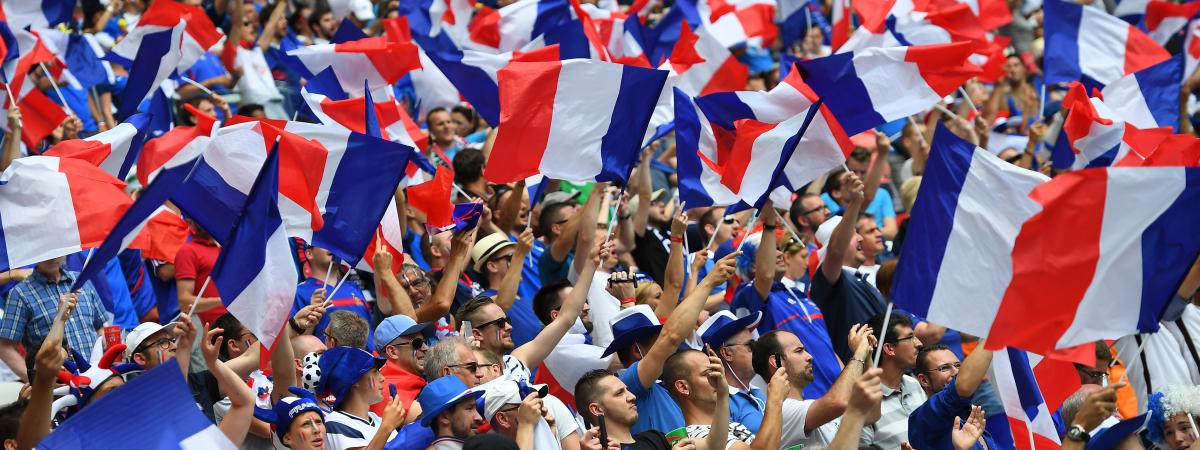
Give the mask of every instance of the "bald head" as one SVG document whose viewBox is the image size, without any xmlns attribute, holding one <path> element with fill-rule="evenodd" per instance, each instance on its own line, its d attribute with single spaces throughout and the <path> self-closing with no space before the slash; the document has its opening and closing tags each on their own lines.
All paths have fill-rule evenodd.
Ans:
<svg viewBox="0 0 1200 450">
<path fill-rule="evenodd" d="M 327 348 L 325 345 L 320 339 L 315 336 L 306 334 L 304 335 L 294 336 L 290 341 L 294 355 L 302 356 L 314 352 L 323 353 Z"/>
<path fill-rule="evenodd" d="M 1087 396 L 1093 392 L 1103 389 L 1101 386 L 1092 384 L 1083 384 L 1080 389 L 1070 396 L 1062 403 L 1060 413 L 1064 423 L 1071 424 L 1076 415 L 1082 406 Z"/>
</svg>

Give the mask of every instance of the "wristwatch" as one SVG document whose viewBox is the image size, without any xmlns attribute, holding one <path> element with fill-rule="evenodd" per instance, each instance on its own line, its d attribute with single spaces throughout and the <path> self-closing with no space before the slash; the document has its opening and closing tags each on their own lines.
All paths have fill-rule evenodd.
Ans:
<svg viewBox="0 0 1200 450">
<path fill-rule="evenodd" d="M 1066 438 L 1072 440 L 1084 443 L 1087 443 L 1091 437 L 1089 433 L 1082 426 L 1078 425 L 1072 425 L 1070 429 L 1066 432 Z"/>
</svg>

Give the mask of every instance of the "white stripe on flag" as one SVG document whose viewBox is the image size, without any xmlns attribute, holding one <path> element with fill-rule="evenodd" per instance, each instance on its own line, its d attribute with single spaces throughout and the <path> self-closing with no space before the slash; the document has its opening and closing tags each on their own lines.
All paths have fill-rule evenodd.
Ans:
<svg viewBox="0 0 1200 450">
<path fill-rule="evenodd" d="M 620 91 L 624 65 L 596 62 L 588 60 L 563 60 L 554 101 L 554 110 L 546 146 L 540 167 L 541 173 L 549 177 L 578 182 L 593 179 L 602 169 L 601 143 L 608 131 L 613 114 L 623 113 L 614 111 Z"/>
<path fill-rule="evenodd" d="M 67 176 L 59 171 L 59 157 L 32 156 L 14 160 L 9 168 L 0 177 L 0 204 L 0 212 L 4 212 L 2 225 L 9 265 L 14 268 L 81 251 L 81 239 Z"/>
<path fill-rule="evenodd" d="M 1079 63 L 1083 75 L 1088 76 L 1103 84 L 1111 83 L 1124 75 L 1126 43 L 1130 28 L 1128 24 L 1096 8 L 1082 7 L 1081 21 L 1078 33 Z"/>
<path fill-rule="evenodd" d="M 267 240 L 265 254 L 266 260 L 255 277 L 228 306 L 228 310 L 244 324 L 268 348 L 272 346 L 284 323 L 290 315 L 290 310 L 295 299 L 297 272 L 291 256 L 291 250 L 284 227 L 278 227 Z"/>
<path fill-rule="evenodd" d="M 852 60 L 855 71 L 867 90 L 873 108 L 886 120 L 892 120 L 906 116 L 914 104 L 934 104 L 941 98 L 928 85 L 920 73 L 916 64 L 905 61 L 907 47 L 895 47 L 893 48 L 871 48 L 857 52 Z"/>
</svg>

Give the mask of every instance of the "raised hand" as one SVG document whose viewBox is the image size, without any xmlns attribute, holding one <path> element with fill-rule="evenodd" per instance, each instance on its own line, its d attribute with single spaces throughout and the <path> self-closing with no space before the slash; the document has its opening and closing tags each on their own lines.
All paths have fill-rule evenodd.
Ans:
<svg viewBox="0 0 1200 450">
<path fill-rule="evenodd" d="M 866 351 L 871 349 L 873 345 L 873 330 L 868 324 L 856 324 L 851 327 L 847 337 L 849 345 L 856 353 Z"/>
<path fill-rule="evenodd" d="M 883 369 L 873 368 L 864 373 L 855 384 L 850 394 L 849 402 L 849 406 L 864 415 L 870 411 L 878 408 L 882 398 L 882 387 L 880 376 Z"/>
<path fill-rule="evenodd" d="M 520 423 L 534 423 L 545 414 L 545 408 L 541 399 L 538 397 L 536 392 L 532 392 L 524 398 L 518 409 L 518 419 Z"/>
<path fill-rule="evenodd" d="M 382 419 L 381 430 L 386 433 L 398 428 L 404 424 L 408 411 L 403 405 L 403 399 L 399 396 L 393 396 L 385 409 L 384 415 Z"/>
<path fill-rule="evenodd" d="M 201 343 L 201 350 L 206 362 L 210 366 L 214 366 L 218 358 L 219 350 L 225 338 L 219 335 L 225 330 L 221 328 L 211 328 L 206 323 L 205 328 L 205 336 Z"/>
<path fill-rule="evenodd" d="M 774 373 L 768 383 L 768 400 L 775 399 L 779 399 L 780 402 L 789 395 L 791 387 L 790 383 L 788 382 L 786 369 L 780 366 Z"/>
<path fill-rule="evenodd" d="M 373 267 L 376 273 L 381 273 L 386 272 L 391 273 L 393 270 L 393 255 L 388 250 L 381 239 L 378 239 L 375 247 L 375 252 L 372 258 Z"/>
<path fill-rule="evenodd" d="M 857 175 L 852 172 L 846 172 L 844 181 L 842 182 L 848 185 L 851 196 L 851 201 L 861 201 L 865 199 L 865 186 L 862 180 Z"/>
<path fill-rule="evenodd" d="M 516 253 L 527 254 L 532 250 L 534 242 L 534 236 L 531 227 L 526 227 L 520 235 L 518 239 Z"/>
<path fill-rule="evenodd" d="M 723 394 L 728 395 L 729 390 L 724 371 L 724 367 L 722 361 L 713 350 L 710 346 L 706 346 L 706 351 L 709 361 L 704 373 L 710 384 L 716 391 L 719 395 Z"/>
<path fill-rule="evenodd" d="M 986 420 L 983 412 L 982 407 L 973 405 L 968 419 L 965 424 L 960 417 L 955 417 L 951 434 L 953 447 L 957 450 L 966 450 L 972 448 L 981 437 L 984 430 Z"/>
<path fill-rule="evenodd" d="M 717 286 L 731 279 L 736 274 L 736 258 L 741 255 L 742 251 L 735 251 L 717 261 L 712 270 L 706 276 L 703 282 L 711 282 L 710 286 Z"/>
<path fill-rule="evenodd" d="M 671 227 L 671 236 L 675 238 L 685 238 L 684 234 L 687 228 L 688 220 L 687 214 L 683 207 L 682 203 L 672 220 Z"/>
</svg>

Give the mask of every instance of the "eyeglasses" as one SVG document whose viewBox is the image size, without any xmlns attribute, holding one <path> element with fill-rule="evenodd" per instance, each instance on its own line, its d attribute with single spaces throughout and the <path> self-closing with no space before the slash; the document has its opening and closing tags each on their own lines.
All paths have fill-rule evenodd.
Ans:
<svg viewBox="0 0 1200 450">
<path fill-rule="evenodd" d="M 163 350 L 169 349 L 171 345 L 175 345 L 178 341 L 178 337 L 163 337 L 165 338 L 160 338 L 142 345 L 133 353 L 138 353 L 153 347 L 157 347 Z"/>
<path fill-rule="evenodd" d="M 738 219 L 734 217 L 726 217 L 722 219 L 722 223 L 728 225 L 732 224 L 739 223 Z"/>
<path fill-rule="evenodd" d="M 425 346 L 426 342 L 424 338 L 415 338 L 407 342 L 395 342 L 389 345 L 400 346 L 406 346 L 411 345 L 414 350 L 419 349 Z"/>
<path fill-rule="evenodd" d="M 897 339 L 893 342 L 887 342 L 894 345 L 897 345 L 905 341 L 915 339 L 918 337 L 914 334 L 910 334 L 910 335 L 900 338 Z"/>
<path fill-rule="evenodd" d="M 512 254 L 507 254 L 509 255 L 500 256 L 493 259 L 493 261 L 504 261 L 510 264 L 511 264 L 512 260 Z"/>
<path fill-rule="evenodd" d="M 476 362 L 470 362 L 472 363 L 460 364 L 448 365 L 445 367 L 452 368 L 463 368 L 467 369 L 470 373 L 477 373 L 479 369 L 480 365 Z"/>
<path fill-rule="evenodd" d="M 961 362 L 957 362 L 955 363 L 949 363 L 936 367 L 931 370 L 926 371 L 926 373 L 936 372 L 947 373 L 951 372 L 953 370 L 958 370 L 961 366 Z"/>
<path fill-rule="evenodd" d="M 482 329 L 493 325 L 497 325 L 498 327 L 503 328 L 510 323 L 509 317 L 500 317 L 500 318 L 487 322 L 479 324 L 474 328 L 478 329 Z"/>
<path fill-rule="evenodd" d="M 1108 374 L 1106 372 L 1100 371 L 1092 370 L 1088 368 L 1077 365 L 1076 364 L 1076 368 L 1079 373 L 1090 378 L 1097 379 L 1105 378 Z"/>
<path fill-rule="evenodd" d="M 829 211 L 829 207 L 823 204 L 819 206 L 806 211 L 802 212 L 802 215 L 807 215 L 815 212 L 822 211 Z"/>
</svg>

